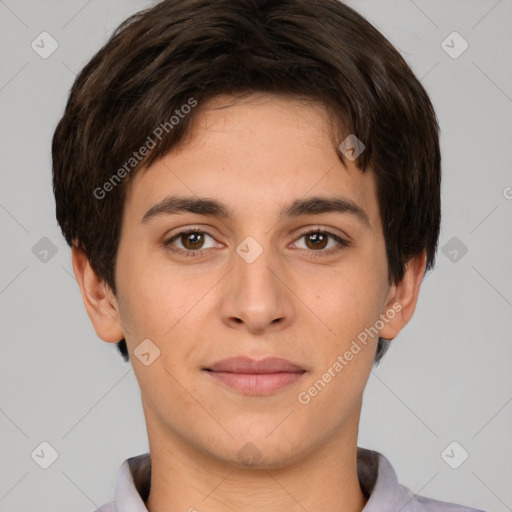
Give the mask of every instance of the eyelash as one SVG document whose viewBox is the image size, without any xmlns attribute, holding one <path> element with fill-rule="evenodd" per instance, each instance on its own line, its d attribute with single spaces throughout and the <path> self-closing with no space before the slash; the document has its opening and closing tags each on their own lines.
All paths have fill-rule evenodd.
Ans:
<svg viewBox="0 0 512 512">
<path fill-rule="evenodd" d="M 212 235 L 206 231 L 194 228 L 187 228 L 177 233 L 170 238 L 163 242 L 164 247 L 177 254 L 187 257 L 197 257 L 201 256 L 201 253 L 206 251 L 204 249 L 196 250 L 183 250 L 172 247 L 172 242 L 184 235 L 192 233 L 198 233 L 205 234 L 214 239 Z M 331 255 L 350 246 L 350 243 L 334 233 L 328 231 L 317 229 L 302 232 L 297 239 L 298 240 L 307 235 L 318 234 L 327 235 L 339 243 L 343 247 L 333 248 L 329 250 L 309 250 L 315 255 L 311 257 L 319 257 Z M 307 250 L 309 249 L 299 249 L 302 250 Z"/>
</svg>

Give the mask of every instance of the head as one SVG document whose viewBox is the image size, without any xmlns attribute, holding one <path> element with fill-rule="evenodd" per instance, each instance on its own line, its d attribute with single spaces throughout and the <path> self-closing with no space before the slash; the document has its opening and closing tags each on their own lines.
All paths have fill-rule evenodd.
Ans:
<svg viewBox="0 0 512 512">
<path fill-rule="evenodd" d="M 100 338 L 116 344 L 125 359 L 148 337 L 159 348 L 167 373 L 178 370 L 180 360 L 199 365 L 242 352 L 286 354 L 305 364 L 311 357 L 309 349 L 320 349 L 307 370 L 324 370 L 366 330 L 365 356 L 342 371 L 354 381 L 354 407 L 373 363 L 377 365 L 389 344 L 413 314 L 421 279 L 434 263 L 440 224 L 440 156 L 437 119 L 426 92 L 395 48 L 361 15 L 337 0 L 216 0 L 166 0 L 127 19 L 78 75 L 53 138 L 53 171 L 57 218 L 68 244 L 73 248 L 75 270 L 89 268 L 90 280 L 80 280 L 83 299 Z M 182 200 L 182 214 L 143 216 L 168 195 L 215 200 L 192 207 Z M 292 212 L 295 200 L 312 198 L 343 197 L 342 214 L 327 210 L 321 201 L 295 208 L 300 214 L 279 216 L 286 206 Z M 184 225 L 206 233 L 197 245 L 205 254 L 195 258 L 183 256 L 191 237 L 175 236 Z M 250 264 L 236 250 L 247 237 L 259 255 Z M 304 255 L 315 246 L 343 248 L 316 259 Z M 324 235 L 298 240 L 315 223 Z M 328 241 L 324 232 L 334 233 L 348 245 Z M 358 140 L 357 157 L 345 149 Z M 224 205 L 231 215 L 219 215 L 218 203 Z M 136 360 L 139 382 L 144 369 Z"/>
</svg>

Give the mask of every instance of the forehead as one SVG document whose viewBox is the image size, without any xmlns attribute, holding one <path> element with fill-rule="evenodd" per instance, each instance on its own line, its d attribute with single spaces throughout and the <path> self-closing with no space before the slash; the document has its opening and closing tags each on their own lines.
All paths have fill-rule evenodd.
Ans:
<svg viewBox="0 0 512 512">
<path fill-rule="evenodd" d="M 237 215 L 273 210 L 276 215 L 294 200 L 308 196 L 320 196 L 343 197 L 359 205 L 367 211 L 369 219 L 378 215 L 375 180 L 370 168 L 363 174 L 354 163 L 345 158 L 345 166 L 339 158 L 332 120 L 326 107 L 317 102 L 273 95 L 255 94 L 247 97 L 220 96 L 215 98 L 198 110 L 188 134 L 179 146 L 174 148 L 162 158 L 135 175 L 128 190 L 125 205 L 127 215 L 135 214 L 140 222 L 147 210 L 170 194 L 177 195 L 217 198 L 229 207 L 230 213 Z"/>
</svg>

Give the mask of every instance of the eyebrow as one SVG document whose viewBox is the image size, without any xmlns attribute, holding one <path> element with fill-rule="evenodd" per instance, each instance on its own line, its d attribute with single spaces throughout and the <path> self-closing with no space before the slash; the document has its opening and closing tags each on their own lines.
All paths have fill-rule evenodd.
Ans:
<svg viewBox="0 0 512 512">
<path fill-rule="evenodd" d="M 358 204 L 346 198 L 334 197 L 313 196 L 293 201 L 291 204 L 282 207 L 279 211 L 279 219 L 289 217 L 293 218 L 305 215 L 314 215 L 326 213 L 336 213 L 351 214 L 368 227 L 370 227 L 369 215 Z M 223 219 L 229 219 L 233 217 L 233 211 L 229 206 L 214 199 L 170 195 L 150 208 L 144 215 L 141 222 L 146 223 L 151 219 L 161 215 L 173 215 L 187 212 L 216 217 Z"/>
</svg>

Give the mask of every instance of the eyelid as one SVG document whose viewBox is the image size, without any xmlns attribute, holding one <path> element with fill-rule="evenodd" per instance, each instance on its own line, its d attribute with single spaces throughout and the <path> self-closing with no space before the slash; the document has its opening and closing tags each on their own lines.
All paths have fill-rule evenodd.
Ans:
<svg viewBox="0 0 512 512">
<path fill-rule="evenodd" d="M 191 233 L 201 233 L 208 236 L 214 240 L 217 244 L 222 243 L 217 241 L 215 236 L 205 229 L 205 228 L 197 226 L 193 226 L 187 227 L 181 229 L 175 233 L 170 235 L 166 236 L 163 243 L 165 247 L 171 245 L 171 242 L 179 238 L 184 235 Z M 194 252 L 204 252 L 204 249 L 199 249 Z M 185 252 L 191 253 L 195 250 L 189 250 Z"/>
<path fill-rule="evenodd" d="M 351 243 L 351 238 L 346 234 L 338 229 L 319 225 L 308 226 L 298 233 L 297 238 L 302 236 L 306 234 L 314 233 L 318 232 L 327 234 L 332 236 L 336 236 L 342 239 L 347 243 Z"/>
<path fill-rule="evenodd" d="M 336 240 L 341 247 L 335 248 L 331 248 L 328 250 L 318 250 L 318 251 L 299 248 L 298 250 L 307 251 L 313 253 L 318 253 L 319 256 L 324 255 L 329 255 L 334 252 L 338 252 L 344 248 L 350 246 L 352 243 L 349 237 L 344 234 L 339 234 L 329 230 L 332 229 L 319 226 L 309 226 L 304 228 L 294 237 L 293 244 L 294 244 L 305 235 L 317 233 L 325 234 L 332 239 Z M 163 243 L 164 247 L 169 248 L 173 252 L 187 255 L 189 256 L 207 252 L 207 250 L 212 248 L 203 249 L 189 250 L 173 247 L 172 246 L 172 242 L 181 236 L 190 233 L 194 233 L 198 232 L 208 236 L 218 243 L 214 235 L 210 234 L 205 228 L 197 226 L 190 226 L 182 229 L 166 238 Z"/>
<path fill-rule="evenodd" d="M 308 252 L 309 256 L 307 257 L 327 257 L 338 254 L 345 249 L 353 245 L 349 237 L 334 232 L 327 228 L 315 227 L 310 226 L 297 235 L 292 243 L 294 245 L 302 238 L 307 235 L 320 233 L 337 242 L 337 246 L 326 249 L 322 249 L 318 250 L 298 248 L 296 250 Z"/>
</svg>

